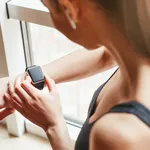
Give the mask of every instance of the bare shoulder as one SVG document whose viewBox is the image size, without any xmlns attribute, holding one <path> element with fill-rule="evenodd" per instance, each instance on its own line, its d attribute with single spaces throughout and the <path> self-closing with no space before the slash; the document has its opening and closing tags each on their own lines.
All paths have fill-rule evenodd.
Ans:
<svg viewBox="0 0 150 150">
<path fill-rule="evenodd" d="M 150 146 L 148 139 L 150 138 L 150 130 L 148 126 L 147 126 L 135 116 L 133 115 L 127 114 L 111 113 L 113 114 L 108 114 L 106 115 L 96 122 L 92 129 L 91 133 L 90 142 L 90 150 L 102 149 L 109 150 L 127 150 L 132 149 L 130 150 L 135 150 L 140 147 L 143 149 L 147 150 L 146 147 L 149 146 Z"/>
</svg>

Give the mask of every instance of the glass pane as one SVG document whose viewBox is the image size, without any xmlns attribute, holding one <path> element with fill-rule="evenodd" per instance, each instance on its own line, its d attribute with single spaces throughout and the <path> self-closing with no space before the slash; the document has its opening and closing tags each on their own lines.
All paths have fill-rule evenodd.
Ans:
<svg viewBox="0 0 150 150">
<path fill-rule="evenodd" d="M 32 49 L 32 57 L 34 64 L 39 65 L 47 64 L 48 63 L 77 50 L 81 49 L 81 46 L 78 45 L 70 41 L 58 31 L 52 28 L 42 26 L 29 23 L 29 28 L 31 37 Z M 70 116 L 74 118 L 78 118 L 79 120 L 84 121 L 87 115 L 88 108 L 94 92 L 99 86 L 107 80 L 114 70 L 114 69 L 95 76 L 82 80 L 75 82 L 67 83 L 59 85 L 58 86 L 59 91 L 63 108 L 63 111 L 65 115 Z"/>
</svg>

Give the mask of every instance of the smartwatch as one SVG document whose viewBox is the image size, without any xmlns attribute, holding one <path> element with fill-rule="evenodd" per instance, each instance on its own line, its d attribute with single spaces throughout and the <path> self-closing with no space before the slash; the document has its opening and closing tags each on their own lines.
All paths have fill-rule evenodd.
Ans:
<svg viewBox="0 0 150 150">
<path fill-rule="evenodd" d="M 44 75 L 40 66 L 38 66 L 34 65 L 34 66 L 27 67 L 25 71 L 26 71 L 29 76 L 31 77 L 32 83 L 34 86 L 35 87 L 40 90 L 42 90 L 44 87 L 44 83 L 45 79 Z"/>
</svg>

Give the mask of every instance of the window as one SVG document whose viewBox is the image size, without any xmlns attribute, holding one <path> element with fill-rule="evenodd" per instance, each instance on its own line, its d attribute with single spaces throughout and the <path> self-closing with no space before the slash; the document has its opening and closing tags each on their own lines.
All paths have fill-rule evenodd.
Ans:
<svg viewBox="0 0 150 150">
<path fill-rule="evenodd" d="M 58 31 L 52 27 L 51 21 L 48 10 L 43 6 L 39 0 L 11 0 L 8 4 L 8 9 L 9 17 L 12 19 L 20 20 L 20 31 L 22 36 L 22 40 L 24 45 L 23 46 L 25 51 L 26 57 L 26 65 L 36 64 L 40 66 L 53 61 L 72 52 L 77 50 L 82 49 L 82 47 L 70 41 Z M 103 83 L 108 79 L 114 70 L 114 69 L 106 72 L 86 79 L 74 82 L 57 85 L 60 93 L 63 110 L 65 116 L 70 126 L 68 128 L 73 131 L 72 127 L 74 126 L 79 128 L 79 124 L 81 126 L 86 117 L 88 109 L 89 104 L 92 98 L 94 91 Z M 26 120 L 26 125 L 27 131 L 32 132 L 38 135 L 43 135 L 41 136 L 45 137 L 40 129 L 36 130 L 31 123 Z M 78 136 L 73 133 L 70 133 L 74 136 Z"/>
</svg>

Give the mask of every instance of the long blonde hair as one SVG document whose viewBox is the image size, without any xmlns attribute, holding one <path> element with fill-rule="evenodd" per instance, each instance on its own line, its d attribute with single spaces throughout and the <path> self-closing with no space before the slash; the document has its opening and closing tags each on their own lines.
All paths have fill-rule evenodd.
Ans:
<svg viewBox="0 0 150 150">
<path fill-rule="evenodd" d="M 116 15 L 118 13 L 122 21 L 122 23 L 120 23 L 124 26 L 125 32 L 125 33 L 130 42 L 133 43 L 137 50 L 138 51 L 143 55 L 147 57 L 150 57 L 150 0 L 97 0 L 101 5 L 103 7 L 106 9 L 114 14 L 113 12 L 115 12 Z"/>
</svg>

